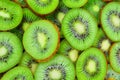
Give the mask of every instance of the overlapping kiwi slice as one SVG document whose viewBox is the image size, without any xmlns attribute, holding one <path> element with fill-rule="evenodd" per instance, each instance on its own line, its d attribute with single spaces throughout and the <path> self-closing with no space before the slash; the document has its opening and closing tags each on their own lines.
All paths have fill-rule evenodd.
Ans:
<svg viewBox="0 0 120 80">
<path fill-rule="evenodd" d="M 16 27 L 20 24 L 21 21 L 23 16 L 22 9 L 19 5 L 11 1 L 5 0 L 0 0 L 0 30 L 8 30 L 12 29 Z"/>
<path fill-rule="evenodd" d="M 83 9 L 71 9 L 73 10 L 69 10 L 67 14 L 65 16 L 62 22 L 62 31 L 65 38 L 70 44 L 73 48 L 80 50 L 84 50 L 91 46 L 92 46 L 94 40 L 97 33 L 97 29 L 98 29 L 96 20 L 94 18 L 90 13 Z"/>
<path fill-rule="evenodd" d="M 27 3 L 32 10 L 37 13 L 41 15 L 49 14 L 50 13 L 54 11 L 57 7 L 59 3 L 59 0 L 26 0 Z"/>
<path fill-rule="evenodd" d="M 72 47 L 65 39 L 61 41 L 59 51 L 58 49 L 58 53 L 62 54 L 69 57 L 69 58 L 72 62 L 76 62 L 77 59 L 79 54 L 79 50 L 72 48 Z"/>
<path fill-rule="evenodd" d="M 120 3 L 116 2 L 112 2 L 110 3 L 109 3 L 103 8 L 101 16 L 101 21 L 103 29 L 108 37 L 113 41 L 116 42 L 116 41 L 120 41 Z"/>
<path fill-rule="evenodd" d="M 88 10 L 90 13 L 94 15 L 97 20 L 98 23 L 100 23 L 100 11 L 102 8 L 106 3 L 101 0 L 87 0 L 89 1 L 85 4 L 84 8 Z"/>
<path fill-rule="evenodd" d="M 116 42 L 118 43 L 114 43 L 111 48 L 110 51 L 110 55 L 109 55 L 111 67 L 113 68 L 113 70 L 119 73 L 120 73 L 120 66 L 119 68 L 120 64 L 120 42 Z"/>
<path fill-rule="evenodd" d="M 87 3 L 89 1 L 87 0 L 62 0 L 65 5 L 70 8 L 77 8 L 81 7 Z"/>
<path fill-rule="evenodd" d="M 23 44 L 26 51 L 34 58 L 38 60 L 43 60 L 47 59 L 53 55 L 55 52 L 56 54 L 57 47 L 58 49 L 59 41 L 60 41 L 59 38 L 59 33 L 57 28 L 54 24 L 47 20 L 41 20 L 37 21 L 31 24 L 30 26 L 25 32 L 23 36 Z"/>
<path fill-rule="evenodd" d="M 27 5 L 25 1 L 26 0 L 12 0 L 14 1 L 23 7 L 26 7 Z"/>
<path fill-rule="evenodd" d="M 20 61 L 19 65 L 27 67 L 31 70 L 34 75 L 34 73 L 38 64 L 27 52 L 24 52 L 24 53 Z"/>
<path fill-rule="evenodd" d="M 77 61 L 76 66 L 76 71 L 78 80 L 104 80 L 105 74 L 106 76 L 107 66 L 106 59 L 104 55 L 99 49 L 95 48 L 90 48 L 86 50 L 83 52 L 82 52 Z"/>
<path fill-rule="evenodd" d="M 32 22 L 42 19 L 40 17 L 35 14 L 28 8 L 23 8 L 23 18 L 22 22 L 21 26 L 22 24 L 22 28 L 25 32 L 26 30 L 30 25 Z"/>
<path fill-rule="evenodd" d="M 75 76 L 75 71 L 74 66 L 70 60 L 66 57 L 62 55 L 57 55 L 59 54 L 55 55 L 52 59 L 47 62 L 43 63 L 45 62 L 41 63 L 40 62 L 35 72 L 34 77 L 35 75 L 35 80 L 74 80 Z"/>
<path fill-rule="evenodd" d="M 33 77 L 32 73 L 31 72 L 28 68 L 20 66 L 16 67 L 10 70 L 6 73 L 4 75 L 1 80 L 34 80 Z"/>
<path fill-rule="evenodd" d="M 8 70 L 13 67 L 19 62 L 22 55 L 22 49 L 23 51 L 22 44 L 19 39 L 18 37 L 13 34 L 9 32 L 0 32 L 0 73 L 2 73 Z"/>
<path fill-rule="evenodd" d="M 106 80 L 119 80 L 120 78 L 120 74 L 116 72 L 111 68 L 110 63 L 108 66 L 107 73 L 105 79 Z"/>
</svg>

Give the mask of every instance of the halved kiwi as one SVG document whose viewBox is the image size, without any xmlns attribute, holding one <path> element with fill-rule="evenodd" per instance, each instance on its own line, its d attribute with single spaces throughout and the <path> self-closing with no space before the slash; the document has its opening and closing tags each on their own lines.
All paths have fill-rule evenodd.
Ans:
<svg viewBox="0 0 120 80">
<path fill-rule="evenodd" d="M 28 68 L 20 66 L 18 66 L 10 70 L 4 74 L 1 80 L 34 80 L 33 77 L 32 73 L 31 72 Z"/>
<path fill-rule="evenodd" d="M 118 43 L 114 43 L 111 48 L 110 50 L 110 54 L 109 55 L 111 67 L 113 68 L 113 70 L 119 73 L 120 73 L 120 66 L 119 68 L 120 64 L 120 42 L 116 42 Z"/>
<path fill-rule="evenodd" d="M 23 15 L 22 10 L 22 9 L 18 4 L 11 1 L 5 0 L 0 0 L 0 30 L 9 30 L 14 28 L 18 26 L 22 20 Z"/>
<path fill-rule="evenodd" d="M 119 80 L 120 78 L 120 74 L 116 72 L 111 68 L 110 63 L 108 66 L 107 73 L 105 79 L 106 80 Z"/>
<path fill-rule="evenodd" d="M 0 32 L 0 73 L 2 73 L 8 70 L 13 67 L 17 64 L 19 63 L 17 62 L 19 62 L 22 55 L 23 47 L 22 49 L 22 44 L 17 36 L 12 33 L 8 32 Z"/>
<path fill-rule="evenodd" d="M 78 80 L 104 80 L 104 78 L 106 74 L 107 70 L 107 66 L 106 59 L 103 53 L 99 49 L 95 48 L 90 48 L 81 53 L 81 55 L 80 55 L 76 64 L 76 71 Z"/>
<path fill-rule="evenodd" d="M 57 7 L 59 3 L 59 0 L 26 0 L 27 3 L 32 10 L 37 13 L 41 15 L 49 14 L 50 13 L 54 11 Z"/>
<path fill-rule="evenodd" d="M 35 59 L 40 60 L 38 61 L 49 59 L 49 57 L 53 56 L 54 53 L 55 55 L 57 48 L 58 48 L 60 39 L 58 30 L 56 26 L 54 24 L 47 20 L 41 20 L 33 22 L 30 26 L 25 32 L 23 35 L 23 44 L 26 51 L 29 54 Z"/>
<path fill-rule="evenodd" d="M 91 46 L 92 46 L 94 40 L 97 33 L 97 29 L 98 29 L 96 20 L 95 19 L 89 12 L 84 9 L 71 9 L 73 10 L 69 10 L 67 14 L 65 16 L 62 22 L 62 31 L 65 38 L 70 44 L 73 48 L 80 50 L 84 50 Z"/>
<path fill-rule="evenodd" d="M 111 2 L 107 4 L 103 9 L 101 15 L 101 21 L 103 29 L 108 37 L 110 39 L 115 42 L 116 41 L 120 41 L 120 3 L 118 2 Z"/>
<path fill-rule="evenodd" d="M 65 39 L 61 41 L 59 50 L 58 51 L 59 54 L 62 54 L 68 57 L 69 57 L 69 58 L 72 62 L 76 62 L 78 57 L 79 51 L 80 50 L 74 49 Z"/>
<path fill-rule="evenodd" d="M 74 80 L 75 78 L 75 71 L 73 63 L 66 57 L 65 56 L 56 54 L 52 59 L 47 62 L 39 63 L 39 64 L 35 72 L 34 77 L 35 75 L 35 80 Z"/>
<path fill-rule="evenodd" d="M 35 71 L 38 64 L 27 52 L 24 52 L 24 53 L 20 61 L 19 65 L 22 66 L 29 68 L 32 72 L 34 74 Z"/>
<path fill-rule="evenodd" d="M 62 0 L 65 5 L 70 8 L 77 8 L 81 7 L 87 3 L 89 1 L 87 0 Z"/>
</svg>

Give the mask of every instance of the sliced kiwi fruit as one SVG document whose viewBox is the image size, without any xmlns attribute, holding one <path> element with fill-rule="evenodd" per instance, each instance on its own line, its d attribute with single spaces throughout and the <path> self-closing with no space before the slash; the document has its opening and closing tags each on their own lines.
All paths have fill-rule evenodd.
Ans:
<svg viewBox="0 0 120 80">
<path fill-rule="evenodd" d="M 25 32 L 23 35 L 23 44 L 26 51 L 27 52 L 35 59 L 39 60 L 40 61 L 44 60 L 49 59 L 49 57 L 53 56 L 53 53 L 54 55 L 59 45 L 60 38 L 59 37 L 59 33 L 57 28 L 56 25 L 55 25 L 49 21 L 47 20 L 38 20 L 40 21 L 33 22 L 30 26 Z"/>
<path fill-rule="evenodd" d="M 77 8 L 81 7 L 87 3 L 89 1 L 87 0 L 62 0 L 65 5 L 70 8 Z"/>
<path fill-rule="evenodd" d="M 10 70 L 4 74 L 1 80 L 34 80 L 33 77 L 32 73 L 31 72 L 28 68 L 20 66 L 18 66 Z"/>
<path fill-rule="evenodd" d="M 47 62 L 45 62 L 39 63 L 39 64 L 35 72 L 34 77 L 35 75 L 35 80 L 74 80 L 75 78 L 75 71 L 73 63 L 66 57 L 65 56 L 56 54 L 52 59 Z"/>
<path fill-rule="evenodd" d="M 120 41 L 120 16 L 119 18 L 120 14 L 120 3 L 116 2 L 111 2 L 109 3 L 103 8 L 101 16 L 101 21 L 103 29 L 108 37 L 110 39 L 115 42 L 118 41 Z"/>
<path fill-rule="evenodd" d="M 101 0 L 87 0 L 89 1 L 85 4 L 84 8 L 88 10 L 92 15 L 94 15 L 97 20 L 98 23 L 100 23 L 100 11 L 102 8 L 106 3 Z"/>
<path fill-rule="evenodd" d="M 22 55 L 23 47 L 22 49 L 22 44 L 17 36 L 12 33 L 8 32 L 0 32 L 0 73 L 2 73 L 8 70 L 14 66 L 19 62 Z"/>
<path fill-rule="evenodd" d="M 91 46 L 92 46 L 94 40 L 97 33 L 97 29 L 98 29 L 96 20 L 94 18 L 89 12 L 84 9 L 71 9 L 73 10 L 69 10 L 67 14 L 65 16 L 62 22 L 62 31 L 65 38 L 70 44 L 73 48 L 80 50 L 84 50 L 90 47 Z"/>
<path fill-rule="evenodd" d="M 22 9 L 18 4 L 11 1 L 4 0 L 0 0 L 0 30 L 9 30 L 14 28 L 18 26 L 22 20 L 23 15 L 22 10 Z"/>
<path fill-rule="evenodd" d="M 26 0 L 27 3 L 32 10 L 37 13 L 41 15 L 49 14 L 50 13 L 54 11 L 57 7 L 59 3 L 59 0 Z"/>
<path fill-rule="evenodd" d="M 25 1 L 23 0 L 14 0 L 14 1 L 23 7 L 26 7 L 27 5 Z"/>
<path fill-rule="evenodd" d="M 23 8 L 23 15 L 22 28 L 25 32 L 26 30 L 30 25 L 31 23 L 37 20 L 40 20 L 42 18 L 33 13 L 30 9 L 26 8 Z"/>
<path fill-rule="evenodd" d="M 61 41 L 59 50 L 58 51 L 59 54 L 62 54 L 69 57 L 69 58 L 72 62 L 76 62 L 79 54 L 79 51 L 73 48 L 72 47 L 65 39 Z"/>
<path fill-rule="evenodd" d="M 35 71 L 38 64 L 27 52 L 24 52 L 24 53 L 20 61 L 19 65 L 22 66 L 28 67 L 32 72 L 34 74 Z"/>
<path fill-rule="evenodd" d="M 109 55 L 111 67 L 113 68 L 113 70 L 119 73 L 120 73 L 120 66 L 119 68 L 120 64 L 120 42 L 116 42 L 118 43 L 114 43 L 111 48 L 110 50 L 110 54 Z"/>
<path fill-rule="evenodd" d="M 120 74 L 116 72 L 111 68 L 110 63 L 108 66 L 107 73 L 105 79 L 106 80 L 119 80 L 120 78 Z"/>
<path fill-rule="evenodd" d="M 88 49 L 83 52 L 82 52 L 77 61 L 76 66 L 76 72 L 78 80 L 104 80 L 105 75 L 106 77 L 107 66 L 106 59 L 103 53 L 99 49 L 95 48 L 90 48 Z"/>
<path fill-rule="evenodd" d="M 98 48 L 104 52 L 106 56 L 108 63 L 109 61 L 109 50 L 112 44 L 112 43 L 107 37 L 101 28 L 99 28 L 95 39 L 93 45 L 93 46 Z"/>
</svg>

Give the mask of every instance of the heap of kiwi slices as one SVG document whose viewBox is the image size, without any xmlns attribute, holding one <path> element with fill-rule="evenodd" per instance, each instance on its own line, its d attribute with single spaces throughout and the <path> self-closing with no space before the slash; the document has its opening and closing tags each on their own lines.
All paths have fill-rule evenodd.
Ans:
<svg viewBox="0 0 120 80">
<path fill-rule="evenodd" d="M 120 0 L 0 0 L 0 80 L 120 80 Z"/>
</svg>

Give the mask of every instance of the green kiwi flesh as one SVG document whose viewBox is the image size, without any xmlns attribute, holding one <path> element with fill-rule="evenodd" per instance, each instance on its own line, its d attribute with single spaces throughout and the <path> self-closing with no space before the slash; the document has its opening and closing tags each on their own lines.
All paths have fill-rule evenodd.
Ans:
<svg viewBox="0 0 120 80">
<path fill-rule="evenodd" d="M 105 74 L 106 76 L 107 66 L 106 59 L 104 55 L 99 49 L 95 48 L 90 48 L 86 50 L 81 53 L 77 61 L 76 66 L 76 71 L 78 80 L 104 80 Z"/>
<path fill-rule="evenodd" d="M 39 64 L 34 75 L 35 76 L 35 80 L 74 80 L 75 76 L 75 71 L 73 63 L 66 57 L 65 56 L 56 54 L 52 59 L 47 62 L 43 63 L 45 62 L 41 63 L 39 63 Z"/>
<path fill-rule="evenodd" d="M 77 60 L 79 51 L 73 48 L 72 47 L 65 39 L 61 41 L 59 51 L 58 49 L 58 53 L 62 54 L 69 57 L 69 58 L 72 62 L 76 62 Z"/>
<path fill-rule="evenodd" d="M 23 47 L 22 49 L 22 44 L 17 36 L 12 33 L 8 32 L 0 32 L 0 73 L 2 73 L 8 70 L 13 67 L 17 64 L 18 64 L 19 60 L 20 61 L 22 55 Z"/>
<path fill-rule="evenodd" d="M 120 4 L 117 2 L 111 2 L 107 4 L 103 9 L 101 15 L 101 22 L 103 29 L 108 37 L 110 39 L 115 42 L 118 41 L 120 41 L 120 16 L 119 18 L 120 14 Z"/>
<path fill-rule="evenodd" d="M 33 77 L 32 73 L 31 72 L 28 68 L 20 66 L 16 67 L 12 69 L 5 73 L 1 79 L 2 80 L 34 80 Z"/>
<path fill-rule="evenodd" d="M 84 9 L 71 9 L 73 10 L 69 10 L 68 12 L 65 16 L 62 22 L 62 31 L 65 38 L 70 44 L 73 48 L 80 50 L 84 50 L 91 46 L 92 46 L 94 40 L 97 33 L 97 29 L 98 29 L 96 20 L 94 18 L 91 14 Z"/>
<path fill-rule="evenodd" d="M 59 0 L 26 0 L 27 3 L 32 10 L 37 13 L 41 15 L 49 14 L 50 13 L 54 11 L 57 7 L 59 3 Z"/>
<path fill-rule="evenodd" d="M 53 55 L 58 47 L 59 41 L 59 34 L 56 26 L 49 21 L 47 20 L 41 20 L 33 22 L 30 26 L 25 32 L 23 35 L 23 44 L 26 51 L 29 54 L 35 59 L 39 60 L 43 60 L 47 58 L 48 58 Z"/>
<path fill-rule="evenodd" d="M 22 10 L 22 8 L 17 4 L 11 1 L 0 0 L 0 30 L 9 30 L 14 28 L 18 26 L 22 20 L 23 15 Z"/>
</svg>

